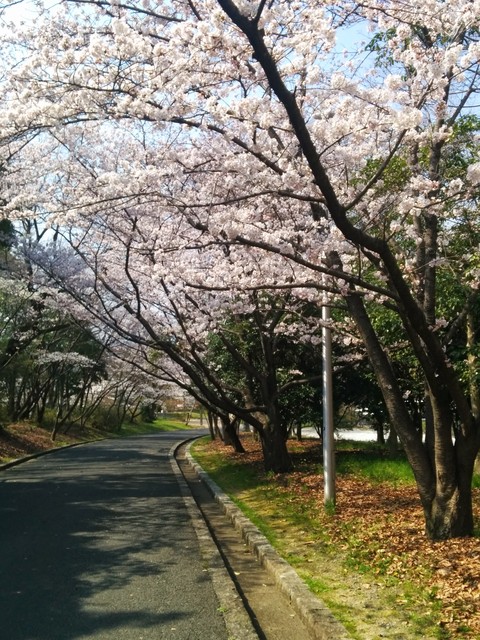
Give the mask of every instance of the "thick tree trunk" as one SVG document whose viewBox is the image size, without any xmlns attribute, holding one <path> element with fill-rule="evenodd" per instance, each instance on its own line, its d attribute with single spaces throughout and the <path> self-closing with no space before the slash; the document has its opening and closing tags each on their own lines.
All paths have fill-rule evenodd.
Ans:
<svg viewBox="0 0 480 640">
<path fill-rule="evenodd" d="M 475 460 L 473 443 L 465 441 L 460 434 L 454 446 L 454 456 L 453 468 L 448 472 L 444 467 L 437 468 L 437 477 L 434 494 L 429 503 L 424 504 L 427 535 L 434 540 L 439 540 L 472 535 L 474 527 L 472 501 L 472 478 Z"/>
<path fill-rule="evenodd" d="M 221 416 L 221 419 L 223 427 L 223 439 L 224 443 L 232 446 L 237 453 L 245 453 L 245 450 L 241 442 L 237 431 L 236 424 L 236 420 L 232 420 L 227 416 Z"/>
<path fill-rule="evenodd" d="M 264 425 L 259 434 L 261 439 L 262 449 L 264 461 L 264 467 L 266 472 L 282 473 L 291 471 L 293 467 L 287 446 L 288 432 L 282 421 L 279 410 L 276 384 L 276 380 L 272 376 L 266 378 L 264 382 L 265 387 L 263 396 L 266 401 L 266 412 L 264 418 Z"/>
<path fill-rule="evenodd" d="M 284 473 L 291 471 L 293 467 L 290 455 L 287 446 L 287 442 L 283 434 L 277 429 L 267 424 L 260 434 L 264 463 L 265 472 Z"/>
<path fill-rule="evenodd" d="M 346 298 L 348 307 L 358 327 L 367 348 L 368 355 L 383 394 L 392 424 L 400 439 L 414 473 L 425 516 L 426 532 L 431 539 L 436 540 L 473 535 L 473 521 L 471 491 L 471 483 L 475 456 L 478 449 L 478 439 L 466 428 L 457 430 L 455 445 L 452 440 L 453 428 L 453 417 L 450 410 L 449 397 L 429 396 L 431 431 L 424 443 L 415 423 L 411 418 L 403 400 L 401 392 L 389 361 L 372 327 L 362 300 L 353 290 Z M 468 437 L 462 433 L 471 433 Z"/>
<path fill-rule="evenodd" d="M 425 510 L 426 532 L 429 538 L 433 540 L 443 540 L 452 538 L 469 536 L 473 534 L 473 523 L 472 502 L 471 489 L 463 490 L 456 486 L 447 496 L 437 494 L 429 507 L 429 509 Z"/>
</svg>

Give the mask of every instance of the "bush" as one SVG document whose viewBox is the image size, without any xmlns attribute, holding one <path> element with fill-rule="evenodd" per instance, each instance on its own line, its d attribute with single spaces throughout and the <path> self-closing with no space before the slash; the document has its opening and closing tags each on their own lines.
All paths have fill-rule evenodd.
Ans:
<svg viewBox="0 0 480 640">
<path fill-rule="evenodd" d="M 120 432 L 123 420 L 123 412 L 119 406 L 102 404 L 96 408 L 91 418 L 91 422 L 92 426 L 102 431 L 111 432 Z"/>
</svg>

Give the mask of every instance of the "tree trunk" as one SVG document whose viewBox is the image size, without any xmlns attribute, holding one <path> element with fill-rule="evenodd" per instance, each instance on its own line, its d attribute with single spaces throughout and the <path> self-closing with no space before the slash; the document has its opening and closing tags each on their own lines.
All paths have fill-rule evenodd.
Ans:
<svg viewBox="0 0 480 640">
<path fill-rule="evenodd" d="M 475 352 L 476 340 L 476 325 L 474 315 L 470 308 L 467 313 L 466 322 L 466 335 L 467 357 L 468 376 L 469 382 L 470 399 L 472 411 L 473 414 L 477 420 L 480 418 L 480 388 L 477 382 L 478 376 L 478 368 L 479 366 L 478 359 Z"/>
<path fill-rule="evenodd" d="M 293 468 L 292 461 L 287 446 L 287 440 L 286 436 L 283 432 L 278 423 L 272 422 L 271 418 L 267 416 L 264 427 L 259 432 L 263 455 L 265 472 L 284 473 L 291 471 Z"/>
<path fill-rule="evenodd" d="M 231 445 L 237 453 L 245 453 L 245 450 L 241 442 L 237 431 L 236 424 L 236 420 L 231 420 L 229 416 L 221 416 L 221 420 L 223 425 L 224 440 L 225 444 Z"/>
<path fill-rule="evenodd" d="M 448 394 L 434 396 L 430 389 L 429 404 L 431 411 L 431 432 L 425 443 L 405 404 L 391 365 L 374 331 L 362 300 L 353 290 L 345 299 L 365 343 L 370 361 L 375 372 L 388 410 L 391 422 L 399 437 L 414 473 L 425 516 L 426 532 L 431 539 L 436 540 L 473 535 L 473 515 L 471 495 L 471 485 L 473 466 L 479 443 L 475 433 L 463 426 L 455 431 L 456 441 L 452 442 L 453 423 Z"/>
<path fill-rule="evenodd" d="M 291 471 L 293 467 L 290 455 L 288 451 L 286 440 L 276 429 L 265 428 L 260 434 L 264 463 L 265 472 L 284 473 Z"/>
<path fill-rule="evenodd" d="M 43 425 L 45 410 L 46 406 L 45 403 L 45 399 L 43 395 L 39 400 L 37 404 L 36 411 L 36 419 L 39 426 Z"/>
<path fill-rule="evenodd" d="M 472 479 L 475 457 L 471 452 L 463 451 L 464 443 L 455 444 L 456 453 L 456 475 L 451 474 L 445 475 L 439 471 L 434 495 L 430 503 L 424 506 L 426 525 L 426 533 L 433 540 L 441 540 L 472 535 L 474 526 L 473 517 L 471 480 Z"/>
<path fill-rule="evenodd" d="M 61 404 L 57 409 L 54 426 L 52 428 L 50 436 L 51 441 L 53 442 L 55 441 L 62 423 L 62 409 Z"/>
<path fill-rule="evenodd" d="M 384 426 L 383 422 L 377 421 L 375 425 L 375 428 L 377 436 L 377 443 L 381 445 L 385 445 L 385 437 Z"/>
<path fill-rule="evenodd" d="M 298 422 L 295 429 L 296 437 L 298 441 L 302 441 L 303 438 L 302 433 L 302 426 L 301 422 Z"/>
<path fill-rule="evenodd" d="M 387 444 L 389 455 L 392 457 L 396 456 L 398 453 L 399 442 L 397 433 L 394 427 L 390 425 L 389 436 L 388 434 Z"/>
<path fill-rule="evenodd" d="M 210 436 L 212 441 L 216 439 L 216 434 L 214 420 L 215 420 L 215 416 L 213 414 L 209 409 L 207 412 L 207 417 L 208 425 Z"/>
<path fill-rule="evenodd" d="M 9 420 L 14 421 L 15 405 L 15 380 L 14 375 L 10 373 L 7 378 L 7 412 Z"/>
</svg>

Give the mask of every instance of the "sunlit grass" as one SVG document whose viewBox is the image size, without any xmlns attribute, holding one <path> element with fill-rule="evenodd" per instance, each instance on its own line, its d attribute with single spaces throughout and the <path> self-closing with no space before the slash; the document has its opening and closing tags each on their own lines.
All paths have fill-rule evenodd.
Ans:
<svg viewBox="0 0 480 640">
<path fill-rule="evenodd" d="M 217 484 L 223 488 L 226 493 L 231 494 L 234 499 L 245 491 L 254 488 L 258 489 L 262 484 L 255 469 L 245 464 L 245 461 L 239 456 L 238 460 L 227 460 L 220 453 L 208 449 L 209 437 L 196 440 L 193 444 L 191 449 L 192 453 L 201 466 L 207 470 L 209 475 Z"/>
<path fill-rule="evenodd" d="M 189 430 L 193 427 L 180 420 L 163 418 L 159 418 L 152 422 L 130 423 L 123 423 L 120 432 L 114 432 L 110 435 L 120 436 L 120 437 L 146 434 L 150 433 L 170 431 L 181 430 Z"/>
<path fill-rule="evenodd" d="M 340 474 L 351 474 L 362 477 L 373 482 L 388 482 L 394 485 L 411 484 L 414 482 L 414 476 L 410 466 L 405 458 L 390 459 L 376 456 L 370 453 L 363 454 L 342 452 L 337 458 L 336 463 L 337 472 Z"/>
</svg>

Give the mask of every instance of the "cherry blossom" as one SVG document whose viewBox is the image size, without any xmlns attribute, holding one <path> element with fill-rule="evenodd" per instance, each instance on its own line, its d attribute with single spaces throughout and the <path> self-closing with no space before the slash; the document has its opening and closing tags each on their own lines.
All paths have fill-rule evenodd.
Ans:
<svg viewBox="0 0 480 640">
<path fill-rule="evenodd" d="M 478 126 L 475 122 L 480 48 L 478 37 L 480 2 L 424 0 L 421 5 L 390 0 L 360 5 L 352 3 L 208 0 L 152 3 L 66 2 L 40 10 L 37 21 L 4 26 L 0 109 L 3 215 L 14 219 L 37 217 L 57 236 L 47 251 L 37 246 L 36 262 L 66 290 L 79 313 L 89 312 L 124 340 L 168 350 L 180 372 L 188 370 L 198 388 L 204 375 L 214 387 L 218 382 L 199 357 L 208 335 L 219 331 L 228 316 L 253 313 L 252 293 L 264 290 L 283 296 L 285 319 L 275 328 L 315 344 L 319 331 L 301 311 L 305 304 L 322 305 L 320 290 L 348 308 L 375 371 L 392 420 L 414 469 L 431 537 L 461 536 L 472 529 L 468 476 L 480 444 L 480 409 L 474 396 L 474 366 L 469 367 L 472 384 L 464 385 L 446 353 L 454 337 L 469 349 L 463 319 L 478 297 L 479 267 L 474 257 L 477 246 Z M 395 312 L 403 337 L 425 380 L 426 444 L 392 368 L 385 338 L 374 327 L 378 308 Z M 459 283 L 459 303 L 447 313 L 442 286 L 454 271 Z M 74 255 L 81 269 L 60 271 L 64 254 Z M 170 348 L 173 343 L 185 345 L 182 354 Z M 460 241 L 467 245 L 462 255 L 457 248 Z M 453 503 L 464 506 L 452 516 Z M 467 476 L 456 484 L 461 468 Z"/>
</svg>

